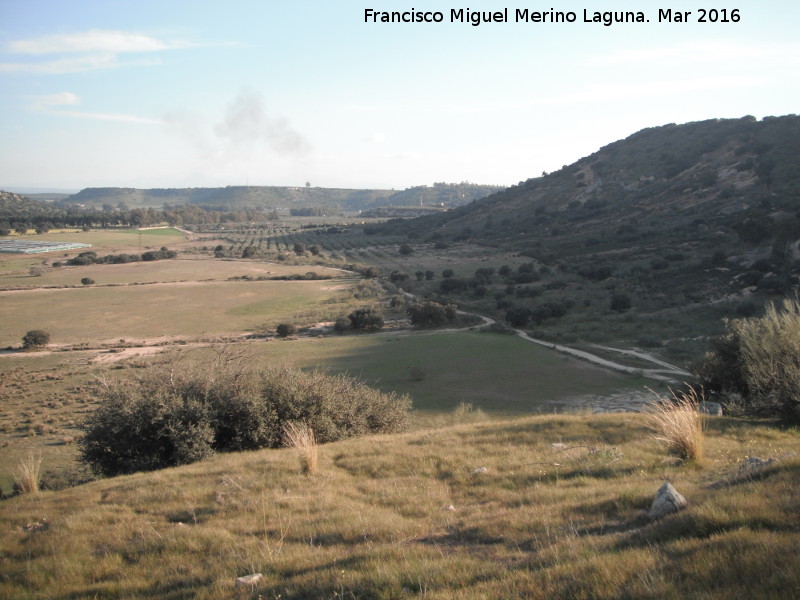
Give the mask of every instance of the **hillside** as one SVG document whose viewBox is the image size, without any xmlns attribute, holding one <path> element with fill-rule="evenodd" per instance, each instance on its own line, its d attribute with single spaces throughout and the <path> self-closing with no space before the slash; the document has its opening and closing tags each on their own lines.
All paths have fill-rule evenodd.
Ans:
<svg viewBox="0 0 800 600">
<path fill-rule="evenodd" d="M 497 186 L 478 185 L 465 182 L 458 184 L 435 183 L 432 187 L 417 186 L 400 191 L 373 189 L 347 189 L 312 187 L 248 186 L 230 186 L 222 188 L 185 188 L 163 189 L 107 188 L 87 188 L 61 201 L 66 206 L 78 204 L 99 209 L 104 203 L 116 207 L 121 203 L 131 207 L 150 207 L 159 208 L 165 204 L 198 204 L 214 206 L 223 206 L 230 210 L 244 208 L 324 208 L 355 212 L 383 206 L 438 206 L 457 207 L 501 189 Z"/>
<path fill-rule="evenodd" d="M 467 243 L 491 246 L 528 257 L 533 263 L 526 274 L 494 274 L 480 282 L 476 276 L 460 293 L 454 285 L 438 290 L 457 301 L 503 317 L 512 307 L 534 312 L 549 303 L 552 313 L 568 315 L 563 319 L 553 318 L 544 311 L 531 320 L 543 335 L 562 340 L 610 339 L 597 329 L 614 328 L 621 336 L 674 337 L 688 338 L 709 333 L 708 322 L 719 323 L 722 317 L 756 313 L 765 302 L 791 293 L 800 275 L 800 219 L 800 116 L 715 120 L 650 128 L 613 143 L 559 171 L 531 179 L 463 207 L 427 217 L 370 226 L 365 230 L 376 239 L 382 235 L 404 235 L 418 244 L 446 246 Z M 483 285 L 481 299 L 473 293 Z M 502 265 L 486 265 L 498 271 Z"/>
<path fill-rule="evenodd" d="M 699 464 L 683 464 L 656 441 L 640 415 L 549 416 L 427 430 L 403 435 L 371 437 L 321 446 L 317 473 L 302 475 L 294 450 L 270 450 L 223 456 L 183 467 L 104 480 L 69 489 L 16 497 L 0 503 L 0 596 L 22 600 L 29 598 L 280 598 L 288 600 L 319 598 L 549 599 L 558 598 L 706 598 L 711 599 L 794 598 L 800 584 L 796 558 L 800 552 L 797 432 L 725 418 L 711 418 L 707 428 L 706 459 Z M 667 479 L 688 501 L 687 509 L 654 521 L 647 517 L 656 492 Z M 237 577 L 262 574 L 253 585 L 235 586 Z"/>
<path fill-rule="evenodd" d="M 749 116 L 738 120 L 717 120 L 649 128 L 613 143 L 559 171 L 528 180 L 474 204 L 417 223 L 412 227 L 421 232 L 437 232 L 437 236 L 465 236 L 538 256 L 550 249 L 565 257 L 621 249 L 622 244 L 637 246 L 663 245 L 676 246 L 698 240 L 704 232 L 728 234 L 734 247 L 741 242 L 758 243 L 782 233 L 787 218 L 794 218 L 800 206 L 800 117 L 794 115 L 757 121 Z"/>
</svg>

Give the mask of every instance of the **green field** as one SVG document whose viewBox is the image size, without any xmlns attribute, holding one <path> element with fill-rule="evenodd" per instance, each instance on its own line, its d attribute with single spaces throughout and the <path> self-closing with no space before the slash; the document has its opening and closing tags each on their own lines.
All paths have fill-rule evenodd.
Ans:
<svg viewBox="0 0 800 600">
<path fill-rule="evenodd" d="M 565 357 L 515 336 L 470 331 L 453 333 L 439 332 L 396 335 L 366 335 L 309 339 L 268 344 L 258 351 L 271 359 L 289 362 L 305 367 L 320 366 L 334 372 L 348 373 L 386 391 L 409 393 L 414 400 L 414 407 L 426 414 L 451 410 L 463 401 L 496 415 L 532 414 L 551 411 L 568 399 L 574 399 L 573 408 L 581 406 L 580 397 L 595 395 L 600 396 L 644 390 L 645 386 L 656 386 L 655 382 L 632 376 L 617 374 L 575 359 Z"/>
</svg>

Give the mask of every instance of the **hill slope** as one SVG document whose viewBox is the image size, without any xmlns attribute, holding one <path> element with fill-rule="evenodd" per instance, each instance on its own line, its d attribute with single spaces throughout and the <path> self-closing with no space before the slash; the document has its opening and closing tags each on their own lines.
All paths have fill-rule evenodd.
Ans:
<svg viewBox="0 0 800 600">
<path fill-rule="evenodd" d="M 705 464 L 684 466 L 652 438 L 639 415 L 570 416 L 558 415 L 353 440 L 320 447 L 319 472 L 302 476 L 292 450 L 264 451 L 224 456 L 184 467 L 105 480 L 70 489 L 14 498 L 0 503 L 0 553 L 0 596 L 12 598 L 231 598 L 413 598 L 597 598 L 793 598 L 800 584 L 796 561 L 800 551 L 797 432 L 718 417 L 709 422 Z M 655 494 L 666 478 L 688 499 L 688 509 L 652 523 L 646 515 Z M 253 587 L 234 588 L 234 578 L 256 573 L 264 575 Z M 746 456 L 777 459 L 759 468 L 742 468 Z"/>
<path fill-rule="evenodd" d="M 394 221 L 368 228 L 371 234 L 405 234 L 418 242 L 449 244 L 467 241 L 513 251 L 531 258 L 534 272 L 526 277 L 493 275 L 483 300 L 475 300 L 469 287 L 466 294 L 451 294 L 456 301 L 489 311 L 497 299 L 499 318 L 512 307 L 534 311 L 549 304 L 552 313 L 568 315 L 559 322 L 542 309 L 534 320 L 551 339 L 609 339 L 608 335 L 595 335 L 592 331 L 609 323 L 624 335 L 692 337 L 708 333 L 707 322 L 719 323 L 721 317 L 752 313 L 765 301 L 792 292 L 800 275 L 800 218 L 800 116 L 778 118 L 718 120 L 650 128 L 613 143 L 555 173 L 543 175 L 463 207 L 409 221 Z M 693 322 L 680 313 L 699 309 Z M 685 320 L 673 328 L 667 321 Z"/>
<path fill-rule="evenodd" d="M 691 240 L 699 232 L 721 226 L 725 234 L 737 234 L 746 241 L 758 241 L 758 225 L 768 226 L 784 212 L 793 218 L 800 207 L 800 117 L 788 116 L 757 121 L 751 117 L 735 120 L 716 120 L 651 128 L 604 147 L 597 152 L 557 172 L 528 180 L 474 204 L 420 221 L 418 227 L 448 235 L 463 235 L 533 254 L 541 254 L 541 248 L 575 248 L 574 254 L 585 254 L 580 245 L 592 252 L 623 243 L 651 244 L 669 239 L 671 245 Z M 752 220 L 752 232 L 746 226 Z"/>
</svg>

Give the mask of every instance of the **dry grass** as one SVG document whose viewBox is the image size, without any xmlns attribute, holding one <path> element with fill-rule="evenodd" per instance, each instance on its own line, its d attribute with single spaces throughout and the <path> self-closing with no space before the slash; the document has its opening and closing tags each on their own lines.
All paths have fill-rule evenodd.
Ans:
<svg viewBox="0 0 800 600">
<path fill-rule="evenodd" d="M 726 417 L 709 420 L 706 432 L 707 468 L 695 469 L 665 457 L 641 415 L 552 415 L 329 443 L 319 457 L 320 477 L 300 475 L 294 448 L 224 455 L 179 468 L 102 480 L 61 491 L 14 497 L 0 504 L 0 596 L 22 600 L 44 598 L 212 599 L 237 597 L 294 600 L 317 598 L 549 599 L 556 598 L 689 598 L 722 599 L 795 597 L 800 581 L 796 558 L 800 549 L 798 484 L 800 459 L 795 453 L 800 432 Z M 686 509 L 653 524 L 646 515 L 654 494 L 666 479 L 690 502 Z M 743 471 L 741 465 L 747 455 L 777 459 L 759 471 Z M 255 573 L 265 574 L 254 590 L 235 588 L 236 578 Z M 568 447 L 554 451 L 554 442 Z"/>
<path fill-rule="evenodd" d="M 316 472 L 318 468 L 318 447 L 313 430 L 305 424 L 298 424 L 290 422 L 285 425 L 284 430 L 285 446 L 295 448 L 298 454 L 301 466 L 301 471 L 306 474 L 311 474 Z"/>
<path fill-rule="evenodd" d="M 702 400 L 702 396 L 693 389 L 688 392 L 677 392 L 670 398 L 656 394 L 657 399 L 650 404 L 649 422 L 654 431 L 654 437 L 660 441 L 664 442 L 670 450 L 675 452 L 684 460 L 693 461 L 698 463 L 702 461 L 704 454 L 704 417 L 699 410 L 699 405 Z"/>
<path fill-rule="evenodd" d="M 32 452 L 25 459 L 21 460 L 17 467 L 12 472 L 14 483 L 13 487 L 18 493 L 25 494 L 37 493 L 39 491 L 40 471 L 42 460 L 42 455 L 35 456 Z"/>
</svg>

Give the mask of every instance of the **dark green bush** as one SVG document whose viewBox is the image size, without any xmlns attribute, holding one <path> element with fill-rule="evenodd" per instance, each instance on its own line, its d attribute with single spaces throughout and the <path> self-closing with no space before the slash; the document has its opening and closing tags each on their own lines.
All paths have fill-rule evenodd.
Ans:
<svg viewBox="0 0 800 600">
<path fill-rule="evenodd" d="M 384 325 L 383 317 L 372 309 L 368 308 L 362 308 L 354 311 L 348 315 L 348 319 L 350 320 L 352 329 L 361 330 L 380 330 Z"/>
<path fill-rule="evenodd" d="M 26 350 L 30 350 L 44 347 L 50 342 L 50 335 L 48 332 L 41 330 L 30 330 L 22 337 L 22 347 Z"/>
<path fill-rule="evenodd" d="M 306 373 L 294 368 L 250 366 L 244 369 L 232 366 L 237 361 L 221 362 L 204 368 L 180 372 L 173 369 L 152 369 L 133 381 L 118 382 L 102 389 L 102 405 L 88 419 L 85 436 L 79 442 L 82 459 L 100 474 L 107 476 L 157 469 L 194 462 L 214 453 L 280 447 L 283 441 L 283 427 L 287 422 L 302 421 L 314 430 L 317 441 L 324 443 L 364 434 L 395 432 L 405 427 L 411 403 L 409 397 L 382 393 L 344 375 L 330 376 L 318 371 Z"/>
<path fill-rule="evenodd" d="M 281 323 L 276 328 L 276 332 L 279 337 L 288 337 L 296 334 L 298 330 L 294 324 Z"/>
</svg>

